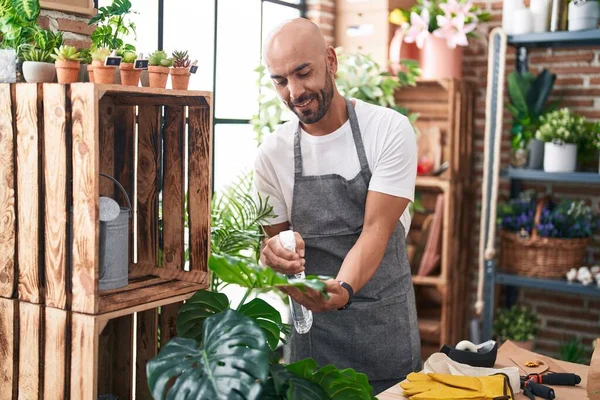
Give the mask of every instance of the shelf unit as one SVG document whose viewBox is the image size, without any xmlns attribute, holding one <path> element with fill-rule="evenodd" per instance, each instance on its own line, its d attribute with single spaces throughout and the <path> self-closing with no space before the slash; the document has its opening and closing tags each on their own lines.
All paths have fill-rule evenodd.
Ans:
<svg viewBox="0 0 600 400">
<path fill-rule="evenodd" d="M 422 132 L 431 129 L 439 129 L 442 163 L 447 161 L 449 168 L 437 176 L 418 176 L 416 180 L 416 189 L 430 205 L 440 193 L 444 196 L 444 214 L 442 224 L 440 263 L 439 271 L 426 276 L 413 275 L 413 282 L 417 298 L 417 307 L 422 346 L 422 355 L 424 359 L 441 348 L 443 344 L 456 342 L 463 339 L 466 332 L 466 297 L 461 295 L 466 290 L 469 253 L 470 226 L 462 216 L 466 214 L 473 200 L 473 192 L 470 179 L 471 169 L 471 155 L 473 120 L 473 86 L 462 80 L 444 79 L 442 80 L 418 80 L 416 87 L 407 87 L 399 89 L 395 95 L 396 103 L 407 106 L 411 112 L 420 114 L 415 126 Z M 413 246 L 422 233 L 418 218 L 413 218 L 413 224 L 408 235 L 409 246 Z"/>
</svg>

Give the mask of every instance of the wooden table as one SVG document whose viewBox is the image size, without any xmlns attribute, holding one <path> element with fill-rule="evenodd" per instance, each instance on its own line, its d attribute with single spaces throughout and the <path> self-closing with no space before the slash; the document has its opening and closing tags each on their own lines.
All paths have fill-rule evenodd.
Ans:
<svg viewBox="0 0 600 400">
<path fill-rule="evenodd" d="M 580 384 L 575 387 L 559 386 L 552 386 L 555 392 L 557 399 L 567 399 L 588 400 L 587 390 L 586 392 L 588 371 L 589 367 L 584 365 L 571 363 L 553 359 L 552 360 L 567 372 L 578 374 L 582 380 Z M 501 346 L 498 352 L 497 362 L 495 366 L 499 368 L 510 366 L 516 366 L 506 355 L 513 352 L 519 348 L 513 343 L 509 341 Z M 396 385 L 375 397 L 380 400 L 408 400 L 403 396 L 401 386 Z M 517 400 L 529 400 L 526 396 L 521 393 L 515 396 Z M 523 371 L 519 372 L 524 375 Z"/>
</svg>

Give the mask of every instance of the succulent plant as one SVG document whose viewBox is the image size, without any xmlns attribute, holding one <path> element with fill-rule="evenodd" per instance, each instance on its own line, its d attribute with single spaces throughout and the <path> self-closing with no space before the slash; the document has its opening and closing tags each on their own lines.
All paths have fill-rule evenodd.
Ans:
<svg viewBox="0 0 600 400">
<path fill-rule="evenodd" d="M 81 55 L 78 51 L 76 47 L 72 46 L 64 45 L 54 50 L 55 54 L 50 55 L 54 60 L 61 61 L 81 61 L 82 59 Z"/>
<path fill-rule="evenodd" d="M 96 49 L 91 52 L 91 56 L 93 61 L 99 61 L 104 62 L 107 56 L 108 57 L 109 56 L 111 52 L 108 48 L 100 48 Z"/>
<path fill-rule="evenodd" d="M 188 51 L 174 51 L 172 55 L 174 61 L 173 63 L 173 67 L 176 68 L 189 68 L 191 62 L 189 58 Z"/>
<path fill-rule="evenodd" d="M 156 51 L 150 55 L 149 61 L 149 65 L 153 66 L 157 66 L 170 67 L 173 65 L 173 59 L 168 58 L 167 53 L 161 50 Z"/>
<path fill-rule="evenodd" d="M 22 57 L 24 61 L 45 62 L 49 63 L 53 63 L 54 60 L 51 56 L 51 52 L 32 47 L 28 50 L 24 52 Z"/>
<path fill-rule="evenodd" d="M 137 57 L 137 56 L 135 52 L 127 51 L 123 53 L 122 58 L 122 62 L 125 63 L 133 63 Z"/>
</svg>

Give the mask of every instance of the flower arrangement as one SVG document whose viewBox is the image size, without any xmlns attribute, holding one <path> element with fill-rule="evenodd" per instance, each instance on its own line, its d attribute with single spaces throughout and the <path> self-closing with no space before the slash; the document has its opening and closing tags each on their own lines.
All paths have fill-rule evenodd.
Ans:
<svg viewBox="0 0 600 400">
<path fill-rule="evenodd" d="M 525 230 L 530 235 L 534 221 L 534 217 L 536 205 L 534 199 L 522 197 L 517 199 L 512 199 L 507 202 L 498 204 L 498 223 L 503 230 L 518 232 Z"/>
<path fill-rule="evenodd" d="M 583 142 L 588 140 L 589 127 L 586 121 L 585 117 L 574 114 L 569 108 L 562 108 L 540 116 L 541 125 L 536 133 L 536 139 L 546 142 L 556 142 L 576 144 L 584 144 Z"/>
<path fill-rule="evenodd" d="M 393 24 L 400 26 L 405 33 L 404 41 L 410 43 L 416 43 L 417 47 L 421 49 L 430 35 L 446 40 L 448 47 L 453 49 L 457 46 L 468 46 L 468 37 L 476 36 L 474 30 L 480 22 L 488 21 L 492 18 L 488 12 L 483 11 L 470 0 L 417 0 L 416 4 L 410 10 L 394 9 L 389 16 L 389 21 Z"/>
</svg>

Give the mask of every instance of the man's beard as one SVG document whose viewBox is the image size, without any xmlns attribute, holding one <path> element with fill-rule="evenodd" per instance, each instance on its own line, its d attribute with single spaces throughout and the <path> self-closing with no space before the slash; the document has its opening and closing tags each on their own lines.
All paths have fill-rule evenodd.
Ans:
<svg viewBox="0 0 600 400">
<path fill-rule="evenodd" d="M 317 93 L 305 94 L 303 95 L 294 102 L 290 108 L 298 117 L 301 122 L 305 124 L 313 124 L 321 120 L 328 110 L 331 104 L 334 92 L 333 91 L 333 81 L 331 75 L 328 71 L 326 75 L 324 88 Z M 304 111 L 298 111 L 294 105 L 303 103 L 311 99 L 317 102 L 317 110 L 313 114 L 312 110 L 308 109 Z"/>
</svg>

